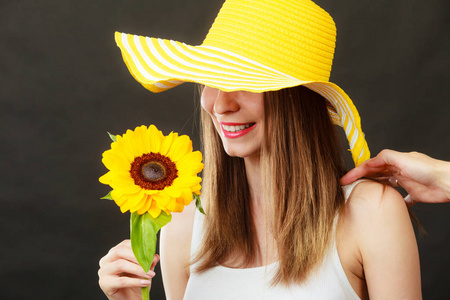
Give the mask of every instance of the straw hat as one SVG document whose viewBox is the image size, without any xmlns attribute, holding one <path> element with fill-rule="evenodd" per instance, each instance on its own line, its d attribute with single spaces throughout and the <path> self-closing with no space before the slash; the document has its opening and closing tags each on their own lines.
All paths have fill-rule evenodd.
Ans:
<svg viewBox="0 0 450 300">
<path fill-rule="evenodd" d="M 201 46 L 191 46 L 177 41 L 145 37 L 116 32 L 115 36 L 116 42 L 121 50 L 125 62 L 135 79 L 151 92 L 161 92 L 185 82 L 195 82 L 225 91 L 243 90 L 253 92 L 264 92 L 302 85 L 320 94 L 330 102 L 329 112 L 334 123 L 343 127 L 348 139 L 353 159 L 356 165 L 371 157 L 360 124 L 360 117 L 350 98 L 342 89 L 329 81 L 336 40 L 336 28 L 333 20 L 329 14 L 310 0 L 226 0 Z"/>
</svg>

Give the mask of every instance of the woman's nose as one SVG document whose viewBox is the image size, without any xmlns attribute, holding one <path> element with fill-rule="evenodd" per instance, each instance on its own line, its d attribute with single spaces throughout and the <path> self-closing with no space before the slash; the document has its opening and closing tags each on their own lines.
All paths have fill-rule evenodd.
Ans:
<svg viewBox="0 0 450 300">
<path fill-rule="evenodd" d="M 218 93 L 215 101 L 214 104 L 213 110 L 215 115 L 221 115 L 232 112 L 235 112 L 239 110 L 239 104 L 237 100 L 238 98 L 237 92 L 226 92 L 218 90 Z"/>
</svg>

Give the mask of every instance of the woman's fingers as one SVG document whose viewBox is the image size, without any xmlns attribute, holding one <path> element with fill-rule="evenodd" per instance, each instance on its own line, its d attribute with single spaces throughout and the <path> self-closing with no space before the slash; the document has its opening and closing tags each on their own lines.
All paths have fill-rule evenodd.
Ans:
<svg viewBox="0 0 450 300">
<path fill-rule="evenodd" d="M 159 256 L 155 255 L 151 268 L 147 273 L 142 268 L 137 261 L 132 250 L 130 240 L 125 240 L 110 250 L 99 262 L 100 268 L 98 272 L 99 278 L 99 284 L 104 293 L 108 296 L 109 299 L 134 299 L 138 296 L 140 296 L 140 288 L 150 286 L 151 284 L 151 280 L 155 275 L 154 268 L 159 260 Z"/>
<path fill-rule="evenodd" d="M 100 264 L 99 275 L 109 276 L 113 275 L 120 276 L 125 275 L 137 278 L 146 279 L 152 279 L 155 275 L 154 268 L 159 260 L 159 256 L 157 255 L 154 257 L 150 271 L 146 273 L 145 272 L 138 262 L 132 250 L 130 240 L 125 240 L 113 248 L 111 248 L 107 255 L 100 259 L 99 266 Z"/>
<path fill-rule="evenodd" d="M 414 205 L 415 203 L 416 205 L 416 202 L 412 196 L 408 194 L 404 199 L 408 207 L 410 207 Z"/>
<path fill-rule="evenodd" d="M 351 170 L 340 179 L 340 183 L 343 185 L 347 185 L 357 180 L 357 179 L 362 177 L 365 176 L 365 175 L 367 171 L 362 164 L 360 166 Z"/>
<path fill-rule="evenodd" d="M 119 259 L 125 259 L 131 262 L 138 264 L 137 260 L 133 252 L 131 247 L 131 243 L 127 242 L 127 240 L 126 240 L 114 247 L 110 249 L 110 250 L 107 255 L 103 257 L 100 261 L 100 266 L 101 268 L 103 263 L 104 264 L 112 262 Z"/>
<path fill-rule="evenodd" d="M 155 254 L 150 270 L 146 273 L 142 267 L 138 262 L 133 252 L 130 240 L 124 240 L 113 248 L 103 257 L 99 261 L 100 268 L 98 272 L 100 287 L 109 299 L 122 300 L 141 299 L 141 288 L 151 286 L 151 280 L 155 275 L 154 268 L 159 260 L 159 256 Z"/>
<path fill-rule="evenodd" d="M 364 162 L 357 167 L 351 170 L 346 174 L 342 177 L 340 181 L 342 185 L 346 185 L 351 183 L 362 177 L 368 177 L 373 178 L 379 180 L 384 180 L 385 177 L 396 177 L 401 173 L 397 166 L 391 163 L 393 157 L 397 157 L 398 155 L 395 151 L 389 150 L 384 150 L 375 157 L 368 160 Z"/>
<path fill-rule="evenodd" d="M 126 239 L 124 240 L 120 243 L 117 245 L 121 245 L 126 246 L 130 248 L 131 248 L 131 241 L 130 239 Z"/>
<path fill-rule="evenodd" d="M 151 270 L 155 271 L 154 270 L 154 269 L 156 265 L 159 261 L 160 258 L 158 254 L 155 254 L 151 267 Z"/>
<path fill-rule="evenodd" d="M 375 157 L 369 160 L 368 163 L 371 167 L 382 167 L 388 165 L 396 166 L 400 163 L 402 163 L 402 155 L 404 154 L 393 150 L 385 149 L 384 149 Z"/>
<path fill-rule="evenodd" d="M 132 278 L 124 276 L 121 277 L 117 276 L 106 276 L 100 278 L 99 283 L 101 288 L 107 296 L 115 295 L 119 290 L 124 289 L 135 288 L 139 288 L 148 286 L 151 284 L 151 280 L 142 279 L 136 278 Z"/>
<path fill-rule="evenodd" d="M 387 168 L 383 166 L 379 167 L 371 167 L 368 163 L 369 161 L 363 163 L 357 167 L 353 169 L 343 176 L 340 181 L 342 185 L 346 185 L 351 183 L 362 177 L 370 177 L 374 178 L 379 177 L 389 177 L 392 175 L 392 171 Z"/>
<path fill-rule="evenodd" d="M 109 264 L 104 267 L 104 273 L 111 275 L 126 275 L 130 277 L 142 278 L 149 279 L 153 278 L 155 276 L 155 272 L 151 269 L 147 274 L 140 265 L 129 261 L 124 259 L 119 259 Z"/>
</svg>

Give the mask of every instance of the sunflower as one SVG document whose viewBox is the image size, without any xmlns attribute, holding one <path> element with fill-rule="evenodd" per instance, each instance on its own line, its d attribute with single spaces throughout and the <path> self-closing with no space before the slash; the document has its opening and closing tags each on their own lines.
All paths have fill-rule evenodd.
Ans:
<svg viewBox="0 0 450 300">
<path fill-rule="evenodd" d="M 105 151 L 102 156 L 102 161 L 109 171 L 98 180 L 102 183 L 110 185 L 112 189 L 110 196 L 120 208 L 123 213 L 127 211 L 141 215 L 147 212 L 155 219 L 164 211 L 168 214 L 172 212 L 183 212 L 184 206 L 192 202 L 193 195 L 200 195 L 201 178 L 196 175 L 203 169 L 202 154 L 198 151 L 193 152 L 192 143 L 189 137 L 185 135 L 180 136 L 176 133 L 172 132 L 166 137 L 154 125 L 137 127 L 134 131 L 129 130 L 122 136 L 117 135 L 109 150 Z"/>
</svg>

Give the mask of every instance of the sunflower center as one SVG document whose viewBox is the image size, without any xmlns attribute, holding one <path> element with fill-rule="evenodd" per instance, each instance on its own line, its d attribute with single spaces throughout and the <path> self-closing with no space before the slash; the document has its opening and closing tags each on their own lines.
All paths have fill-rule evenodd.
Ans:
<svg viewBox="0 0 450 300">
<path fill-rule="evenodd" d="M 164 166 L 160 163 L 155 161 L 151 161 L 146 163 L 141 167 L 141 170 L 142 176 L 146 179 L 150 181 L 157 181 L 164 178 L 166 172 Z"/>
<path fill-rule="evenodd" d="M 168 186 L 171 186 L 177 175 L 178 171 L 174 162 L 169 158 L 158 153 L 148 153 L 134 159 L 131 165 L 130 173 L 136 185 L 148 190 L 161 190 Z"/>
</svg>

